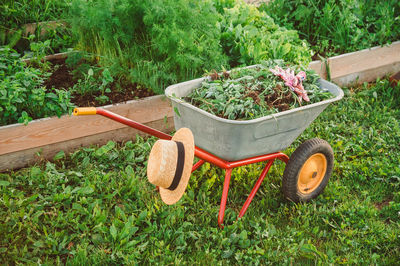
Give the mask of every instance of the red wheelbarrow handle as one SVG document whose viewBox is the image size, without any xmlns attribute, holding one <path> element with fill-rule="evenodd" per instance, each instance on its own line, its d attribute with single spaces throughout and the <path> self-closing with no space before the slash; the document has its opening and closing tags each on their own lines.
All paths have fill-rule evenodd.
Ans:
<svg viewBox="0 0 400 266">
<path fill-rule="evenodd" d="M 121 123 L 149 134 L 158 138 L 163 139 L 169 140 L 173 137 L 167 134 L 147 126 L 134 121 L 125 117 L 119 115 L 107 110 L 101 108 L 91 107 L 83 107 L 81 108 L 75 108 L 73 112 L 73 115 L 77 116 L 84 115 L 96 115 L 96 114 L 104 116 L 113 120 Z"/>
</svg>

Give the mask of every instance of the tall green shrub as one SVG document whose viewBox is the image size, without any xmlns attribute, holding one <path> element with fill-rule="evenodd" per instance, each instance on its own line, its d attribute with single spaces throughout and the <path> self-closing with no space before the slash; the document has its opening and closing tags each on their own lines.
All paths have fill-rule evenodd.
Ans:
<svg viewBox="0 0 400 266">
<path fill-rule="evenodd" d="M 312 46 L 315 51 L 323 55 L 330 55 L 348 52 L 383 44 L 400 39 L 400 1 L 396 0 L 290 0 L 273 0 L 259 8 L 265 11 L 282 25 L 299 31 L 300 36 L 306 39 Z"/>
<path fill-rule="evenodd" d="M 296 31 L 292 30 L 288 30 L 276 24 L 273 19 L 264 12 L 258 10 L 255 6 L 246 4 L 240 0 L 233 8 L 225 8 L 221 25 L 222 34 L 221 37 L 221 43 L 224 48 L 224 52 L 230 57 L 230 66 L 235 66 L 243 64 L 248 65 L 259 63 L 264 60 L 271 59 L 283 59 L 288 62 L 307 65 L 311 60 L 311 52 L 306 43 L 300 39 Z"/>
<path fill-rule="evenodd" d="M 79 39 L 80 48 L 98 55 L 101 64 L 109 66 L 112 71 L 151 88 L 158 93 L 162 93 L 165 87 L 170 84 L 193 78 L 202 74 L 205 69 L 221 68 L 221 66 L 226 65 L 227 59 L 223 54 L 219 41 L 220 31 L 218 25 L 219 16 L 211 1 L 177 0 L 156 0 L 152 1 L 130 0 L 102 0 L 96 1 L 74 0 L 72 8 L 72 19 L 73 29 Z"/>
<path fill-rule="evenodd" d="M 72 19 L 73 29 L 79 40 L 80 48 L 96 55 L 102 66 L 108 67 L 113 75 L 123 77 L 146 86 L 161 94 L 167 85 L 201 76 L 205 70 L 219 69 L 241 65 L 250 65 L 269 59 L 282 59 L 288 62 L 299 64 L 307 64 L 311 59 L 311 52 L 306 43 L 300 39 L 296 31 L 283 28 L 279 26 L 264 12 L 259 12 L 255 6 L 246 4 L 241 0 L 208 0 L 204 1 L 188 0 L 156 0 L 150 1 L 128 0 L 74 0 L 72 7 Z"/>
</svg>

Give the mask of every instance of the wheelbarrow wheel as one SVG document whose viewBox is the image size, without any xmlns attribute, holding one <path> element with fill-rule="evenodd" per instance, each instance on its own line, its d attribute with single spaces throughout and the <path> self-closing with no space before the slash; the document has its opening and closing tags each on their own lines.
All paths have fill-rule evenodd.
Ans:
<svg viewBox="0 0 400 266">
<path fill-rule="evenodd" d="M 283 194 L 290 200 L 295 202 L 304 201 L 302 202 L 308 201 L 316 197 L 322 193 L 328 182 L 332 172 L 334 158 L 332 149 L 328 142 L 321 139 L 315 138 L 306 141 L 297 148 L 290 158 L 284 171 L 282 183 Z"/>
</svg>

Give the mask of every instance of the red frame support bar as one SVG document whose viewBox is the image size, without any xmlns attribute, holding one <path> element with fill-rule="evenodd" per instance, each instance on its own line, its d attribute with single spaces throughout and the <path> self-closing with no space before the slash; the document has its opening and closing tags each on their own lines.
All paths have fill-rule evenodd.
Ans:
<svg viewBox="0 0 400 266">
<path fill-rule="evenodd" d="M 126 125 L 144 132 L 162 139 L 170 140 L 173 137 L 165 133 L 152 128 L 127 118 L 104 109 L 98 108 L 96 108 L 96 114 L 98 114 L 106 117 L 115 121 Z"/>
<path fill-rule="evenodd" d="M 243 217 L 260 186 L 275 160 L 278 159 L 286 163 L 288 162 L 289 158 L 286 154 L 280 152 L 258 156 L 230 162 L 222 159 L 195 146 L 195 156 L 201 159 L 192 167 L 192 172 L 197 169 L 206 162 L 207 162 L 226 170 L 218 218 L 218 223 L 219 227 L 223 228 L 223 223 L 230 182 L 232 171 L 234 168 L 250 164 L 267 161 L 267 163 L 265 167 L 245 202 L 239 214 L 238 218 Z M 126 125 L 162 139 L 170 140 L 172 137 L 167 134 L 127 118 L 114 113 L 110 111 L 99 108 L 96 108 L 96 113 Z"/>
</svg>

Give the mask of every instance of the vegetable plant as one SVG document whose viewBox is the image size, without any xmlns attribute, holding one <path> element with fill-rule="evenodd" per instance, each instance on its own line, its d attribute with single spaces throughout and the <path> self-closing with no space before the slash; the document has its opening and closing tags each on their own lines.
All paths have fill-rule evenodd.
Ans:
<svg viewBox="0 0 400 266">
<path fill-rule="evenodd" d="M 114 80 L 109 71 L 108 68 L 103 69 L 96 71 L 102 73 L 95 73 L 93 68 L 89 68 L 88 72 L 85 74 L 83 79 L 78 79 L 77 83 L 69 91 L 82 95 L 86 95 L 93 94 L 99 92 L 102 94 L 96 97 L 96 100 L 102 103 L 106 103 L 109 99 L 104 93 L 111 93 L 110 85 Z"/>
<path fill-rule="evenodd" d="M 109 68 L 113 76 L 122 76 L 144 85 L 161 94 L 167 85 L 192 78 L 202 74 L 205 69 L 219 68 L 227 62 L 219 43 L 219 36 L 220 32 L 217 24 L 219 17 L 213 6 L 211 1 L 177 0 L 179 1 L 165 0 L 148 1 L 108 0 L 92 1 L 74 0 L 72 8 L 72 25 L 79 42 L 78 46 L 82 49 L 99 56 L 100 65 Z"/>
<path fill-rule="evenodd" d="M 98 56 L 99 65 L 109 68 L 112 75 L 116 77 L 123 77 L 148 87 L 158 93 L 163 93 L 166 86 L 200 76 L 207 70 L 259 63 L 263 60 L 271 59 L 281 59 L 298 64 L 307 64 L 311 59 L 311 51 L 294 30 L 289 31 L 279 26 L 264 12 L 258 11 L 255 7 L 242 2 L 231 0 L 209 0 L 205 1 L 183 0 L 176 1 L 168 0 L 145 1 L 111 0 L 90 1 L 74 0 L 72 7 L 72 23 L 74 32 L 79 41 L 78 48 Z"/>
<path fill-rule="evenodd" d="M 265 11 L 283 26 L 288 28 L 297 30 L 302 38 L 305 38 L 312 46 L 313 50 L 324 56 L 329 56 L 359 50 L 377 45 L 381 45 L 395 41 L 400 39 L 400 2 L 396 0 L 374 0 L 370 1 L 360 0 L 274 0 L 262 5 L 260 9 Z"/>
<path fill-rule="evenodd" d="M 306 42 L 300 39 L 295 30 L 288 30 L 276 24 L 272 18 L 264 12 L 258 10 L 255 6 L 247 4 L 243 2 L 238 2 L 233 8 L 224 8 L 223 17 L 220 23 L 221 31 L 221 44 L 229 58 L 230 67 L 234 67 L 240 65 L 250 65 L 259 63 L 263 60 L 274 59 L 282 59 L 288 62 L 307 65 L 311 60 L 311 51 L 308 47 Z"/>
<path fill-rule="evenodd" d="M 5 47 L 0 47 L 0 125 L 4 125 L 18 122 L 21 123 L 27 123 L 33 119 L 56 115 L 60 116 L 71 111 L 73 106 L 70 101 L 70 92 L 62 90 L 47 90 L 43 85 L 44 81 L 51 74 L 39 68 L 36 68 L 32 66 L 28 66 L 21 60 L 21 56 L 12 49 Z"/>
</svg>

